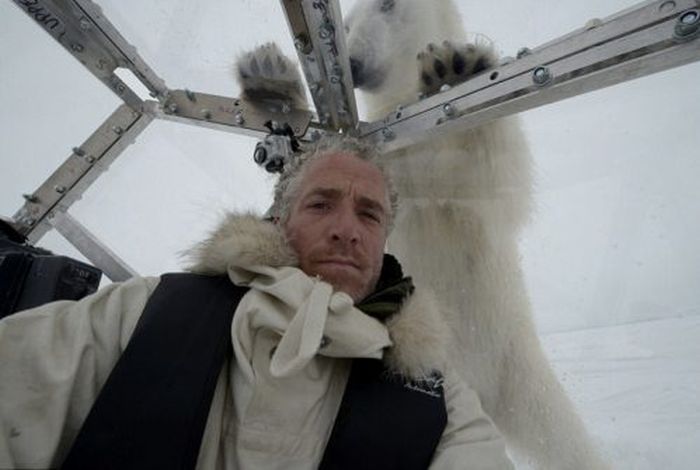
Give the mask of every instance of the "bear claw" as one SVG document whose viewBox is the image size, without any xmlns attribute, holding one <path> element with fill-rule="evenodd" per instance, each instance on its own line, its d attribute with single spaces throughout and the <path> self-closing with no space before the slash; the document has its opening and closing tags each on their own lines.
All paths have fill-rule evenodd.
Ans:
<svg viewBox="0 0 700 470">
<path fill-rule="evenodd" d="M 432 43 L 428 44 L 425 49 L 417 54 L 420 70 L 421 94 L 430 95 L 439 92 L 444 85 L 452 86 L 465 81 L 477 74 L 482 72 L 496 64 L 496 56 L 491 45 L 481 44 L 472 44 L 456 45 L 446 39 L 439 47 Z"/>
</svg>

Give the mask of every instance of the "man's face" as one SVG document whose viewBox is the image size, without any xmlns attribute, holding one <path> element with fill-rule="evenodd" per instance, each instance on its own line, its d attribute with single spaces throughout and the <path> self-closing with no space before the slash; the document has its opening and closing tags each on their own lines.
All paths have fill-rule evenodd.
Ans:
<svg viewBox="0 0 700 470">
<path fill-rule="evenodd" d="M 348 154 L 330 154 L 312 162 L 302 177 L 299 191 L 290 209 L 290 215 L 284 227 L 288 240 L 298 256 L 301 269 L 310 276 L 318 275 L 337 289 L 348 293 L 356 303 L 374 290 L 381 271 L 388 222 L 387 191 L 383 175 L 373 164 Z"/>
</svg>

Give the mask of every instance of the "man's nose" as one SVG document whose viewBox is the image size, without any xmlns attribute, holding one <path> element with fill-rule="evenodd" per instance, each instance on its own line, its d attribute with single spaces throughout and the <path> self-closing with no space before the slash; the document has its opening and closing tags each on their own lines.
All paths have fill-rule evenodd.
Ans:
<svg viewBox="0 0 700 470">
<path fill-rule="evenodd" d="M 330 230 L 331 236 L 334 241 L 345 243 L 356 244 L 360 239 L 359 220 L 352 210 L 339 210 L 336 214 Z"/>
</svg>

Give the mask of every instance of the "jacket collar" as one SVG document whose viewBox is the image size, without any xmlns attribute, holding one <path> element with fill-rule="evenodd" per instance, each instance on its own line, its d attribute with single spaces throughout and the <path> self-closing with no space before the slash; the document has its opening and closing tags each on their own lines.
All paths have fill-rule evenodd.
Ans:
<svg viewBox="0 0 700 470">
<path fill-rule="evenodd" d="M 207 238 L 186 252 L 186 257 L 192 262 L 187 270 L 201 274 L 218 275 L 226 274 L 228 266 L 242 264 L 276 267 L 298 266 L 297 257 L 287 242 L 279 225 L 266 221 L 255 215 L 229 213 Z M 412 379 L 422 379 L 430 376 L 436 371 L 444 371 L 447 360 L 446 347 L 450 333 L 432 294 L 419 286 L 415 292 L 402 305 L 398 313 L 387 320 L 386 325 L 393 344 L 384 356 L 384 361 L 392 370 Z"/>
</svg>

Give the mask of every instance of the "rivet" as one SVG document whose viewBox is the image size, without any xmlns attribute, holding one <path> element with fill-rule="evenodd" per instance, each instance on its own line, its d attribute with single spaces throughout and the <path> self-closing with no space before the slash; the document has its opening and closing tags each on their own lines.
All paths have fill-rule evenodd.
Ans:
<svg viewBox="0 0 700 470">
<path fill-rule="evenodd" d="M 207 120 L 211 119 L 211 115 L 212 117 L 210 110 L 206 109 L 202 109 L 200 112 L 201 115 Z"/>
<path fill-rule="evenodd" d="M 667 13 L 673 11 L 676 7 L 676 2 L 672 0 L 670 0 L 661 4 L 659 8 L 659 11 L 663 13 Z"/>
<path fill-rule="evenodd" d="M 86 157 L 87 162 L 91 164 L 95 162 L 96 158 L 95 157 L 90 155 Z"/>
<path fill-rule="evenodd" d="M 82 157 L 85 155 L 85 151 L 82 149 L 78 147 L 73 147 L 72 150 L 74 154 L 80 157 Z"/>
<path fill-rule="evenodd" d="M 36 203 L 38 202 L 38 198 L 36 195 L 32 194 L 23 194 L 22 197 L 28 202 L 32 203 Z"/>
<path fill-rule="evenodd" d="M 123 133 L 123 129 L 122 128 L 118 126 L 114 126 L 112 129 L 115 134 L 120 135 Z"/>
<path fill-rule="evenodd" d="M 79 53 L 83 52 L 84 48 L 85 47 L 81 44 L 77 43 L 74 43 L 70 46 L 73 51 Z"/>
<path fill-rule="evenodd" d="M 166 106 L 166 110 L 170 112 L 171 113 L 176 113 L 178 109 L 177 105 L 175 103 L 171 103 Z"/>
<path fill-rule="evenodd" d="M 245 121 L 243 114 L 239 111 L 235 114 L 234 118 L 234 122 L 238 125 L 243 125 Z"/>
<path fill-rule="evenodd" d="M 323 335 L 321 339 L 319 347 L 321 348 L 325 348 L 326 347 L 333 341 L 325 335 Z"/>
<path fill-rule="evenodd" d="M 382 129 L 382 134 L 383 136 L 385 141 L 388 141 L 393 139 L 394 137 L 395 139 L 395 133 L 390 128 L 386 127 Z"/>
<path fill-rule="evenodd" d="M 91 29 L 91 23 L 87 18 L 83 17 L 82 17 L 79 22 L 80 28 L 85 31 Z"/>
<path fill-rule="evenodd" d="M 189 101 L 194 102 L 196 102 L 196 96 L 194 92 L 188 89 L 185 89 L 185 93 Z"/>
<path fill-rule="evenodd" d="M 65 193 L 66 189 L 66 187 L 64 186 L 55 186 L 54 188 L 57 193 L 61 194 Z"/>
</svg>

